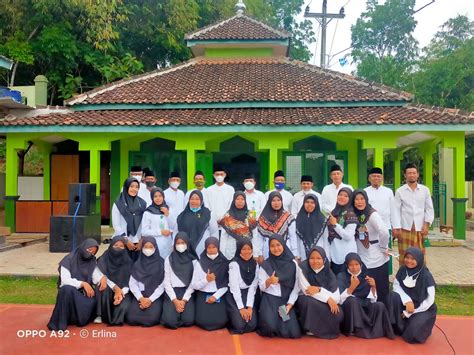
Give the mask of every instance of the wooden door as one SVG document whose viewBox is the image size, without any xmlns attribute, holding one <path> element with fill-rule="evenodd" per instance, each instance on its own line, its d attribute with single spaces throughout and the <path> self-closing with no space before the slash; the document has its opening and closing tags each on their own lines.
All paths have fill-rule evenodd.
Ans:
<svg viewBox="0 0 474 355">
<path fill-rule="evenodd" d="M 70 183 L 79 183 L 79 155 L 52 155 L 51 160 L 51 200 L 68 200 L 68 191 Z"/>
</svg>

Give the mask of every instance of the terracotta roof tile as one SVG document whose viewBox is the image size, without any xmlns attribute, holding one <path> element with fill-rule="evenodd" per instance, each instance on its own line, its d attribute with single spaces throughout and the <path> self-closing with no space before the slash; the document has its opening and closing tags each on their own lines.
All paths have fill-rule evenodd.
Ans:
<svg viewBox="0 0 474 355">
<path fill-rule="evenodd" d="M 98 88 L 68 100 L 69 105 L 80 104 L 128 104 L 205 103 L 254 102 L 258 101 L 269 102 L 307 102 L 316 101 L 320 102 L 399 101 L 409 101 L 412 97 L 409 93 L 402 92 L 348 75 L 324 69 L 284 57 L 277 58 L 262 58 L 203 60 L 194 59 L 178 66 L 160 71 L 155 71 Z"/>
<path fill-rule="evenodd" d="M 92 126 L 211 126 L 234 125 L 284 125 L 288 126 L 297 125 L 361 125 L 376 124 L 389 126 L 395 124 L 409 125 L 432 124 L 474 124 L 474 114 L 454 114 L 442 109 L 432 109 L 426 107 L 409 105 L 405 106 L 378 107 L 298 108 L 267 109 L 263 108 L 247 109 L 203 109 L 181 110 L 114 110 L 92 111 L 79 111 L 63 114 L 58 113 L 28 118 L 20 118 L 8 117 L 0 120 L 0 126 L 48 126 L 53 125 Z"/>
<path fill-rule="evenodd" d="M 288 39 L 291 35 L 286 31 L 273 28 L 260 21 L 254 19 L 245 15 L 237 15 L 230 18 L 208 26 L 200 29 L 192 33 L 187 34 L 185 37 L 186 40 L 275 40 Z"/>
</svg>

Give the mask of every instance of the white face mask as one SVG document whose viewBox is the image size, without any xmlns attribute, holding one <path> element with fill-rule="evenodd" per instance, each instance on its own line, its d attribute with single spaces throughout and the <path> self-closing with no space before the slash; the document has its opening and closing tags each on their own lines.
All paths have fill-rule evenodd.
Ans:
<svg viewBox="0 0 474 355">
<path fill-rule="evenodd" d="M 143 248 L 142 251 L 144 255 L 148 257 L 152 256 L 155 252 L 155 249 L 153 248 Z"/>
<path fill-rule="evenodd" d="M 224 181 L 225 177 L 220 175 L 218 176 L 214 176 L 214 177 L 216 181 L 216 182 L 221 183 Z"/>
<path fill-rule="evenodd" d="M 172 181 L 174 182 L 172 182 L 169 184 L 171 188 L 176 189 L 180 186 L 180 182 Z"/>
<path fill-rule="evenodd" d="M 187 249 L 187 245 L 185 244 L 180 244 L 176 245 L 176 250 L 181 253 L 185 252 Z"/>
<path fill-rule="evenodd" d="M 206 253 L 209 259 L 210 258 L 212 260 L 216 259 L 218 255 L 219 254 L 215 254 L 211 255 Z"/>
<path fill-rule="evenodd" d="M 403 283 L 406 287 L 410 288 L 414 288 L 416 286 L 416 282 L 419 274 L 421 272 L 421 268 L 420 271 L 419 271 L 411 276 L 408 275 L 408 271 L 406 274 L 406 277 L 404 278 Z"/>
<path fill-rule="evenodd" d="M 244 185 L 245 189 L 248 190 L 252 190 L 255 186 L 256 185 L 252 182 L 245 182 Z"/>
</svg>

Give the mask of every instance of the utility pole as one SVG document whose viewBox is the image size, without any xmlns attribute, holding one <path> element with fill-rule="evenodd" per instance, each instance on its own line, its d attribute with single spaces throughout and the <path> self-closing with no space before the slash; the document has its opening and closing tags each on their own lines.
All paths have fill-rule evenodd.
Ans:
<svg viewBox="0 0 474 355">
<path fill-rule="evenodd" d="M 306 7 L 304 17 L 309 18 L 314 18 L 320 23 L 321 27 L 321 57 L 320 64 L 321 68 L 326 68 L 326 34 L 327 26 L 333 18 L 341 19 L 345 17 L 344 11 L 344 7 L 341 8 L 339 14 L 335 14 L 327 13 L 327 0 L 323 0 L 322 9 L 322 13 L 314 13 L 310 12 L 309 6 Z"/>
</svg>

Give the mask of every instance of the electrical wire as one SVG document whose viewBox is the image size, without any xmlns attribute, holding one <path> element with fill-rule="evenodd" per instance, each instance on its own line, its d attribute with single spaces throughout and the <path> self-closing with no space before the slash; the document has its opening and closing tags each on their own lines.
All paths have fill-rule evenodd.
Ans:
<svg viewBox="0 0 474 355">
<path fill-rule="evenodd" d="M 445 332 L 435 323 L 435 326 L 441 331 L 445 338 L 448 344 L 451 348 L 453 352 L 454 355 L 456 355 L 456 352 L 453 346 L 449 340 Z"/>
</svg>

